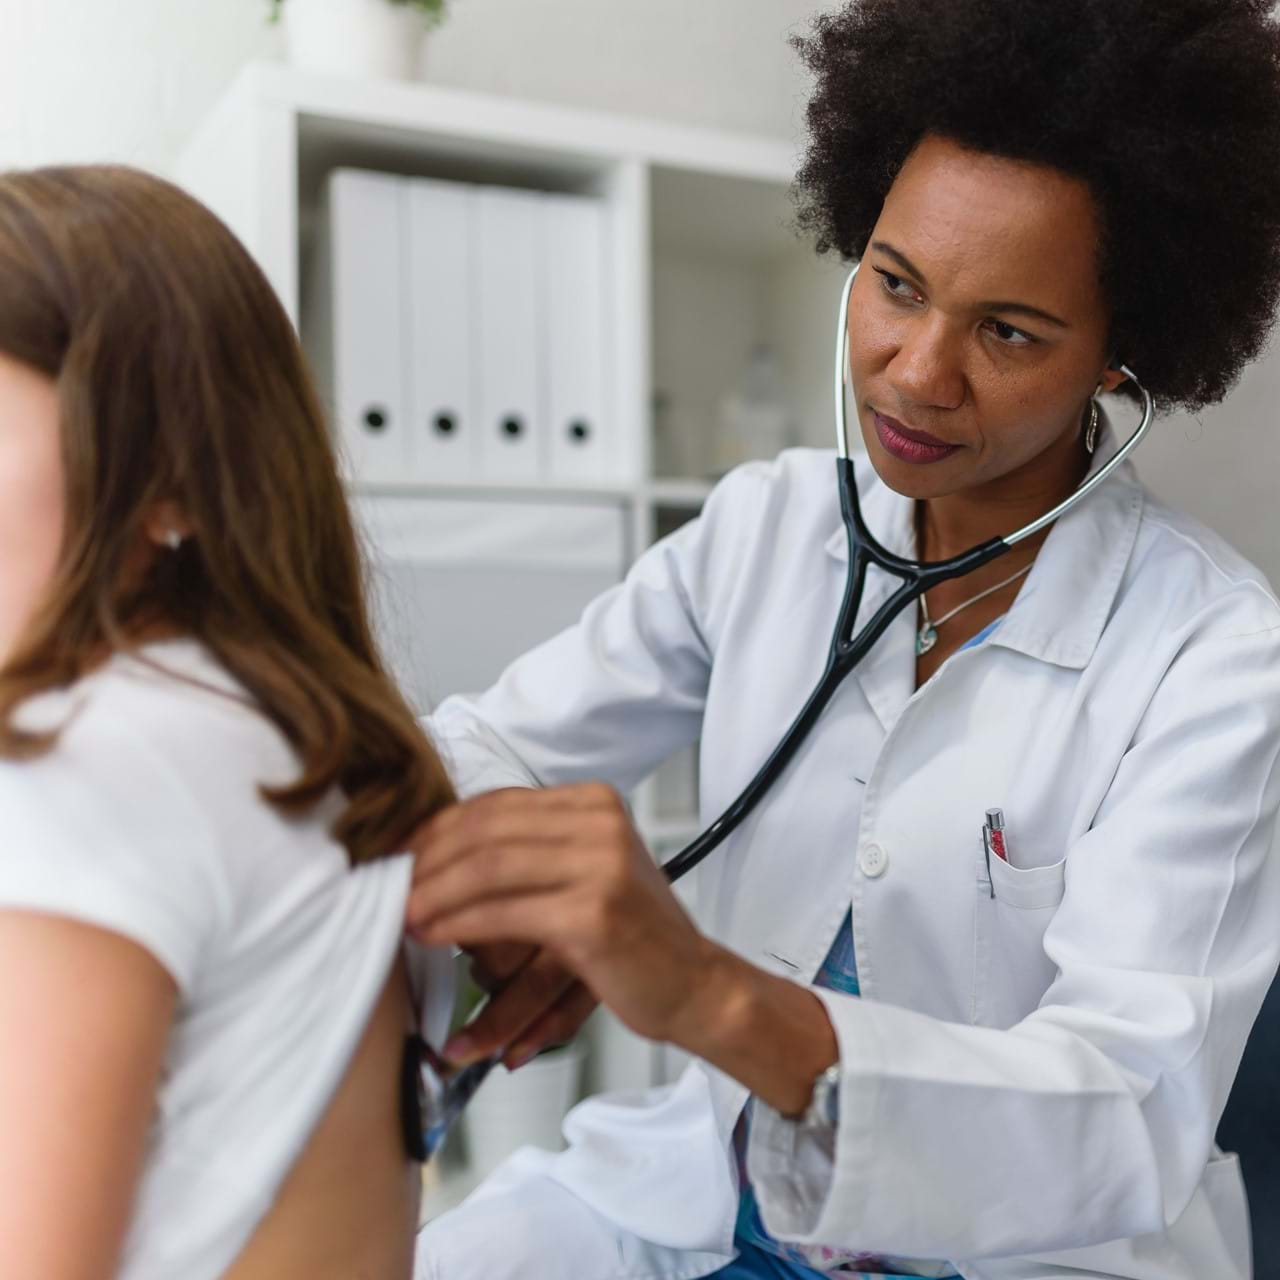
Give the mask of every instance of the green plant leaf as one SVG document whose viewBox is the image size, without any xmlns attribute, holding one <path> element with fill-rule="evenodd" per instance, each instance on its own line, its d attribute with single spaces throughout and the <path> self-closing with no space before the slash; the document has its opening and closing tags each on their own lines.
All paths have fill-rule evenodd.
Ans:
<svg viewBox="0 0 1280 1280">
<path fill-rule="evenodd" d="M 388 0 L 388 2 L 399 7 L 410 7 L 420 12 L 429 27 L 439 26 L 447 18 L 448 0 Z M 268 22 L 279 23 L 285 0 L 268 0 L 269 6 Z"/>
</svg>

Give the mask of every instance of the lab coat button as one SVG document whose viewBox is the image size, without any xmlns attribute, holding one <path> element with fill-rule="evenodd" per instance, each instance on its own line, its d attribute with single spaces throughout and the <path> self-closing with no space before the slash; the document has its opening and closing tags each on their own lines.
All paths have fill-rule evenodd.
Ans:
<svg viewBox="0 0 1280 1280">
<path fill-rule="evenodd" d="M 863 848 L 859 861 L 861 869 L 868 878 L 876 878 L 882 875 L 888 867 L 888 854 L 879 844 L 869 844 Z"/>
</svg>

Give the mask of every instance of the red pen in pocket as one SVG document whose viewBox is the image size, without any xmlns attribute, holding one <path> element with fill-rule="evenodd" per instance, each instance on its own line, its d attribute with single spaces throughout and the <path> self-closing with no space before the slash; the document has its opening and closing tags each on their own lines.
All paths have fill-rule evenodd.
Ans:
<svg viewBox="0 0 1280 1280">
<path fill-rule="evenodd" d="M 992 851 L 1005 862 L 1009 861 L 1006 843 L 1004 812 L 999 808 L 988 809 L 986 816 L 986 828 L 989 835 L 990 847 Z"/>
<path fill-rule="evenodd" d="M 983 840 L 990 896 L 995 899 L 994 882 L 991 876 L 991 857 L 992 851 L 1008 864 L 1008 857 L 1003 810 L 996 808 L 987 811 L 983 831 Z"/>
</svg>

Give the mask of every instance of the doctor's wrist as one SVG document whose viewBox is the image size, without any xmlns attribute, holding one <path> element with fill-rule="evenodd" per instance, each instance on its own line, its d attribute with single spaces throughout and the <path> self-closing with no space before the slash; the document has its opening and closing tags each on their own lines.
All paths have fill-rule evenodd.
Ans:
<svg viewBox="0 0 1280 1280">
<path fill-rule="evenodd" d="M 825 1006 L 810 989 L 757 968 L 730 951 L 711 943 L 670 1040 L 731 1076 L 784 1116 L 801 1117 L 810 1104 L 816 1080 L 839 1059 L 838 1042 Z"/>
</svg>

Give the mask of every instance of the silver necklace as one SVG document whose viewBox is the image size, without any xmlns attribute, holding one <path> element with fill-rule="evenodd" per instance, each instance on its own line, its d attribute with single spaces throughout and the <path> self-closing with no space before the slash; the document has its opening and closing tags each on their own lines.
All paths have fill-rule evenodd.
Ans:
<svg viewBox="0 0 1280 1280">
<path fill-rule="evenodd" d="M 923 621 L 916 638 L 916 654 L 922 656 L 934 648 L 938 639 L 938 628 L 969 606 L 978 602 L 1018 580 L 1030 571 L 1032 564 L 1028 564 L 1010 577 L 965 601 L 935 621 L 930 620 L 925 596 L 921 594 L 920 603 Z"/>
</svg>

